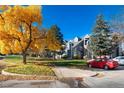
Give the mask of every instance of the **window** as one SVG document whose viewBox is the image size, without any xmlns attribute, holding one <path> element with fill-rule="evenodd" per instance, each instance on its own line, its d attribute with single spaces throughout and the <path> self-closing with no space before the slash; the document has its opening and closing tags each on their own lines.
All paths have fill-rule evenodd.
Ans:
<svg viewBox="0 0 124 93">
<path fill-rule="evenodd" d="M 85 41 L 85 45 L 89 44 L 88 43 L 89 38 L 86 38 Z"/>
<path fill-rule="evenodd" d="M 98 59 L 97 57 L 96 62 L 98 62 L 102 61 L 99 57 Z"/>
<path fill-rule="evenodd" d="M 124 57 L 120 57 L 120 59 L 124 59 Z"/>
</svg>

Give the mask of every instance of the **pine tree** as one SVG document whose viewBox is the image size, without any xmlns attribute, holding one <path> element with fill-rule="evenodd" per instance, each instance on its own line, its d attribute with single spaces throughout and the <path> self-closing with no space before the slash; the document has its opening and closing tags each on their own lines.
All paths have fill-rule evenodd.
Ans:
<svg viewBox="0 0 124 93">
<path fill-rule="evenodd" d="M 47 44 L 47 48 L 53 52 L 53 56 L 55 60 L 55 53 L 60 50 L 62 49 L 63 40 L 63 36 L 61 32 L 60 33 L 60 28 L 56 25 L 52 25 L 54 26 L 50 26 L 52 27 L 48 30 L 46 38 Z"/>
<path fill-rule="evenodd" d="M 89 46 L 92 51 L 94 56 L 100 56 L 101 57 L 103 55 L 109 55 L 113 53 L 113 49 L 116 47 L 113 46 L 113 42 L 111 41 L 113 41 L 111 36 L 112 34 L 110 28 L 110 27 L 107 22 L 104 21 L 103 16 L 104 15 L 99 15 L 96 21 L 96 26 L 95 26 L 93 31 L 90 37 L 89 44 Z"/>
</svg>

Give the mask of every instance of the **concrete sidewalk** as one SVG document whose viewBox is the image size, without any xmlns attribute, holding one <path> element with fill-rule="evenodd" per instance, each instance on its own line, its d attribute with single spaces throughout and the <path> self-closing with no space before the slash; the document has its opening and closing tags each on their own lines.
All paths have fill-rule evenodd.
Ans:
<svg viewBox="0 0 124 93">
<path fill-rule="evenodd" d="M 85 80 L 81 83 L 87 84 L 89 87 L 94 88 L 124 88 L 124 79 L 117 79 L 119 80 L 114 79 L 102 78 L 88 77 L 83 79 Z"/>
<path fill-rule="evenodd" d="M 58 78 L 58 80 L 69 85 L 71 88 L 85 88 L 89 87 L 86 83 L 82 82 L 85 77 L 88 77 L 96 75 L 97 73 L 92 71 L 80 69 L 76 69 L 64 67 L 56 67 L 53 69 L 55 73 Z"/>
<path fill-rule="evenodd" d="M 96 74 L 97 73 L 92 71 L 86 70 L 81 69 L 83 70 L 80 69 L 76 69 L 64 67 L 56 67 L 53 69 L 58 78 L 68 78 L 73 77 L 71 78 L 82 77 L 88 77 L 92 76 Z"/>
</svg>

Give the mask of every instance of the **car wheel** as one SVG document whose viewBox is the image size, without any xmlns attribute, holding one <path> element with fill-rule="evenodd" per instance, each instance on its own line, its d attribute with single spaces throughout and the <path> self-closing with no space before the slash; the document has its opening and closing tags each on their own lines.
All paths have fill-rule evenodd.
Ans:
<svg viewBox="0 0 124 93">
<path fill-rule="evenodd" d="M 104 67 L 105 70 L 108 70 L 109 68 L 106 64 Z"/>
<path fill-rule="evenodd" d="M 87 65 L 89 66 L 87 67 L 92 68 L 92 65 L 90 64 Z"/>
</svg>

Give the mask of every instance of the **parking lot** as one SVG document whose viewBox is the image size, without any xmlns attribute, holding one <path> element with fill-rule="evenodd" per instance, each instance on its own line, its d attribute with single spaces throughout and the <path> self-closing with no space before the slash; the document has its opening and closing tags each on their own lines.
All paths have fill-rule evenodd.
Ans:
<svg viewBox="0 0 124 93">
<path fill-rule="evenodd" d="M 95 72 L 103 74 L 103 76 L 101 77 L 96 77 L 98 76 L 94 77 L 85 77 L 84 83 L 86 83 L 89 87 L 100 88 L 124 88 L 124 66 L 119 66 L 119 67 L 113 70 L 107 70 L 101 69 L 93 68 L 93 72 L 94 70 Z"/>
</svg>

